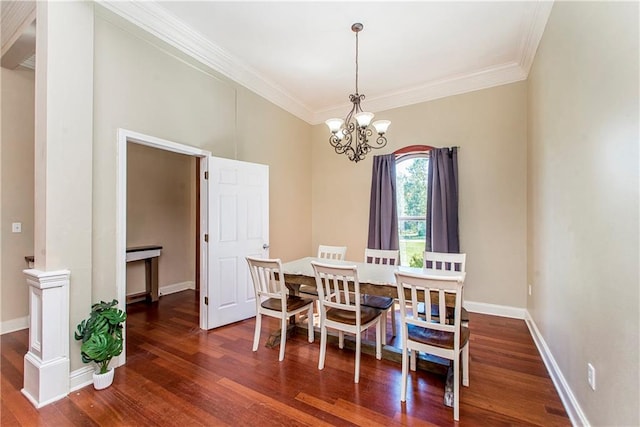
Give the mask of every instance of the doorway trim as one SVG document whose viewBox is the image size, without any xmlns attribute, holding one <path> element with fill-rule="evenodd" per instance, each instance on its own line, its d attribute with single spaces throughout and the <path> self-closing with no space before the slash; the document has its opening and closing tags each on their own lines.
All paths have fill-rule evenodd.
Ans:
<svg viewBox="0 0 640 427">
<path fill-rule="evenodd" d="M 207 159 L 212 155 L 209 151 L 132 131 L 121 128 L 117 128 L 117 154 L 116 189 L 116 222 L 115 226 L 116 242 L 115 254 L 116 258 L 116 292 L 120 308 L 126 311 L 126 259 L 127 193 L 127 143 L 135 143 L 167 151 L 199 158 L 202 165 L 206 167 Z M 200 186 L 200 210 L 208 206 L 206 186 Z M 206 264 L 201 263 L 200 271 L 196 273 L 201 275 L 200 280 L 201 288 L 207 286 Z M 126 357 L 126 324 L 125 322 L 124 344 L 122 353 L 118 358 L 116 366 L 124 364 Z M 201 221 L 200 234 L 204 233 L 208 230 L 207 215 L 201 215 Z M 206 254 L 206 248 L 204 240 L 200 238 L 201 254 Z M 205 169 L 200 167 L 201 175 Z"/>
</svg>

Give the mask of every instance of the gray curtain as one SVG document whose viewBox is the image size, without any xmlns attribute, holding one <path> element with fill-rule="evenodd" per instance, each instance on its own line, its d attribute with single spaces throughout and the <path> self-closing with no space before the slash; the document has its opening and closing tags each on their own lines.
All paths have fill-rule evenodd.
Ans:
<svg viewBox="0 0 640 427">
<path fill-rule="evenodd" d="M 428 173 L 427 204 L 426 231 L 426 251 L 450 253 L 459 253 L 458 203 L 458 180 L 457 157 L 457 147 L 447 148 L 431 149 L 430 154 Z"/>
<path fill-rule="evenodd" d="M 396 199 L 396 159 L 394 154 L 373 156 L 373 168 L 371 189 L 369 227 L 368 242 L 368 248 L 374 249 L 395 250 L 399 249 L 397 212 Z"/>
</svg>

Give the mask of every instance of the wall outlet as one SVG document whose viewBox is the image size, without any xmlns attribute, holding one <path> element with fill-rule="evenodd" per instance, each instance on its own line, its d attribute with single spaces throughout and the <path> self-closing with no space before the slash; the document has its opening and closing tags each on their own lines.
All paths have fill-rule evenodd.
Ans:
<svg viewBox="0 0 640 427">
<path fill-rule="evenodd" d="M 596 372 L 594 367 L 591 363 L 587 363 L 587 378 L 589 386 L 595 391 L 596 389 Z"/>
<path fill-rule="evenodd" d="M 531 296 L 532 294 L 532 286 L 530 283 L 528 286 L 528 295 Z"/>
<path fill-rule="evenodd" d="M 12 232 L 15 233 L 21 233 L 21 228 L 22 224 L 19 222 L 14 222 L 16 223 L 12 223 Z"/>
</svg>

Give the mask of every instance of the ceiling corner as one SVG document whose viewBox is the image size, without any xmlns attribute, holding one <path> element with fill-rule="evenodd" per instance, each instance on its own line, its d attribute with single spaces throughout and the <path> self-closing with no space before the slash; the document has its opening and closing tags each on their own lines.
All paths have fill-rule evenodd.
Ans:
<svg viewBox="0 0 640 427">
<path fill-rule="evenodd" d="M 520 58 L 519 63 L 524 73 L 526 78 L 533 63 L 538 46 L 541 40 L 554 3 L 553 1 L 542 1 L 536 2 L 532 12 L 533 16 L 528 27 L 523 33 L 520 49 Z"/>
</svg>

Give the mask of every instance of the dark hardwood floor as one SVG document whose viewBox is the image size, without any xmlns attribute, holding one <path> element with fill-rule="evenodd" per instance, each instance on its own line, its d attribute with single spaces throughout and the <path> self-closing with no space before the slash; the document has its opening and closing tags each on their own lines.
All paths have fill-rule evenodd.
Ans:
<svg viewBox="0 0 640 427">
<path fill-rule="evenodd" d="M 445 377 L 423 371 L 411 375 L 406 405 L 400 402 L 401 365 L 362 354 L 360 384 L 353 384 L 354 352 L 328 347 L 325 370 L 318 371 L 319 340 L 310 345 L 304 336 L 294 336 L 287 341 L 285 361 L 278 363 L 278 348 L 269 349 L 261 345 L 257 352 L 251 352 L 254 323 L 252 319 L 210 331 L 198 329 L 198 303 L 193 291 L 163 296 L 153 307 L 140 303 L 128 306 L 127 340 L 127 364 L 117 369 L 114 384 L 106 390 L 95 391 L 91 385 L 37 411 L 20 392 L 23 382 L 23 357 L 28 347 L 28 334 L 26 330 L 3 335 L 1 339 L 1 426 L 186 426 L 243 425 L 247 426 L 294 425 L 453 425 L 452 409 L 443 405 Z M 470 387 L 461 387 L 460 425 L 571 425 L 569 420 L 530 335 L 525 321 L 470 313 Z M 262 330 L 262 344 L 278 325 L 275 320 L 265 319 Z"/>
</svg>

